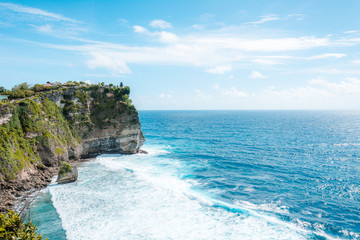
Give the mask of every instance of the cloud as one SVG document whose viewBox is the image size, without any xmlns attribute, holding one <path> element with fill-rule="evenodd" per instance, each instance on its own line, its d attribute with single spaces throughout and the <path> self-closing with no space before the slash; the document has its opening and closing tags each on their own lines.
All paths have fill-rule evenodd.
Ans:
<svg viewBox="0 0 360 240">
<path fill-rule="evenodd" d="M 211 87 L 214 89 L 220 89 L 220 86 L 216 83 Z"/>
<path fill-rule="evenodd" d="M 45 24 L 47 25 L 38 26 L 34 27 L 38 30 L 37 31 L 44 33 L 52 33 L 53 31 L 52 26 L 49 24 Z"/>
<path fill-rule="evenodd" d="M 170 94 L 162 93 L 158 95 L 160 96 L 159 97 L 164 99 L 168 98 L 166 99 L 170 99 L 174 97 Z"/>
<path fill-rule="evenodd" d="M 352 63 L 356 64 L 360 64 L 360 59 L 356 59 L 358 60 L 353 60 Z"/>
<path fill-rule="evenodd" d="M 118 18 L 117 21 L 120 25 L 127 26 L 129 23 L 127 19 L 122 18 Z"/>
<path fill-rule="evenodd" d="M 346 34 L 351 34 L 358 33 L 358 31 L 356 30 L 350 30 L 348 31 L 343 32 Z"/>
<path fill-rule="evenodd" d="M 239 90 L 234 87 L 230 87 L 230 88 L 221 89 L 221 91 L 222 95 L 238 98 L 244 98 L 249 96 L 249 94 L 245 92 Z"/>
<path fill-rule="evenodd" d="M 261 91 L 260 96 L 263 97 L 267 97 L 285 99 L 290 100 L 288 99 L 307 100 L 311 100 L 315 98 L 328 97 L 332 96 L 332 94 L 328 91 L 326 89 L 322 89 L 316 88 L 310 86 L 306 86 L 304 87 L 290 88 L 288 89 L 276 90 L 276 88 L 272 87 L 269 88 Z"/>
<path fill-rule="evenodd" d="M 253 59 L 255 60 L 251 60 L 254 62 L 266 65 L 274 65 L 281 64 L 279 61 L 267 59 Z"/>
<path fill-rule="evenodd" d="M 87 40 L 79 40 L 80 44 L 74 45 L 41 44 L 47 47 L 72 51 L 79 53 L 87 57 L 87 65 L 93 68 L 107 66 L 112 72 L 116 69 L 121 69 L 115 71 L 123 73 L 130 72 L 129 64 L 170 65 L 193 66 L 204 69 L 206 72 L 216 74 L 223 74 L 233 70 L 233 66 L 238 66 L 242 64 L 248 64 L 252 62 L 269 65 L 282 64 L 287 64 L 291 61 L 297 61 L 312 60 L 330 58 L 340 58 L 347 55 L 340 53 L 326 53 L 308 57 L 295 56 L 303 50 L 323 49 L 325 47 L 334 48 L 338 46 L 345 46 L 351 43 L 332 37 L 324 37 L 320 38 L 312 36 L 292 37 L 277 37 L 273 38 L 255 37 L 251 37 L 237 33 L 234 29 L 222 29 L 218 31 L 211 31 L 199 33 L 190 33 L 180 36 L 168 31 L 151 31 L 139 25 L 134 25 L 133 29 L 135 33 L 144 35 L 152 40 L 143 45 L 133 46 L 108 42 L 103 42 Z M 95 58 L 99 58 L 100 54 L 106 59 L 112 59 L 102 63 Z M 292 56 L 282 55 L 282 53 L 293 54 Z M 273 54 L 268 56 L 265 54 Z"/>
<path fill-rule="evenodd" d="M 228 88 L 224 88 L 220 87 L 216 82 L 212 87 L 212 89 L 219 91 L 223 96 L 235 98 L 244 98 L 249 96 L 251 95 L 243 91 L 239 90 L 235 87 L 233 86 Z"/>
<path fill-rule="evenodd" d="M 164 43 L 168 43 L 175 42 L 179 40 L 178 36 L 172 33 L 164 31 L 163 31 L 159 33 L 155 33 L 155 35 L 160 35 L 159 40 Z"/>
<path fill-rule="evenodd" d="M 257 21 L 251 22 L 248 23 L 250 24 L 261 24 L 271 21 L 279 20 L 280 18 L 279 19 L 278 15 L 274 14 L 270 14 L 262 16 L 261 15 L 261 19 Z"/>
<path fill-rule="evenodd" d="M 139 33 L 145 33 L 148 31 L 143 27 L 138 25 L 134 25 L 133 28 L 134 32 Z"/>
<path fill-rule="evenodd" d="M 232 70 L 232 66 L 230 65 L 220 65 L 222 66 L 218 66 L 214 68 L 207 69 L 206 72 L 214 74 L 225 74 L 223 73 L 228 72 Z"/>
<path fill-rule="evenodd" d="M 138 25 L 134 25 L 133 28 L 134 32 L 148 35 L 148 36 L 157 37 L 160 42 L 165 43 L 170 43 L 178 41 L 179 37 L 175 34 L 170 32 L 164 31 L 157 32 L 159 31 L 151 32 L 147 30 L 147 29 L 143 27 Z"/>
<path fill-rule="evenodd" d="M 158 28 L 163 29 L 170 28 L 172 27 L 171 23 L 168 22 L 160 19 L 159 20 L 155 20 L 151 21 L 149 25 L 153 28 Z"/>
<path fill-rule="evenodd" d="M 308 82 L 312 85 L 315 85 L 322 86 L 337 93 L 352 94 L 359 94 L 360 92 L 360 79 L 351 77 L 348 77 L 345 81 L 341 81 L 337 83 L 335 82 L 330 82 L 320 78 L 313 79 Z"/>
<path fill-rule="evenodd" d="M 38 16 L 43 17 L 54 20 L 65 21 L 76 23 L 78 23 L 78 21 L 73 19 L 62 16 L 62 15 L 49 12 L 36 8 L 28 7 L 17 4 L 7 3 L 0 3 L 0 7 L 2 7 L 10 10 L 15 12 L 29 14 Z"/>
<path fill-rule="evenodd" d="M 199 99 L 208 100 L 206 99 L 211 99 L 212 97 L 212 95 L 211 94 L 207 94 L 202 91 L 198 89 L 195 89 L 196 94 L 197 92 L 197 96 Z"/>
<path fill-rule="evenodd" d="M 213 14 L 207 13 L 203 13 L 205 14 L 200 15 L 199 20 L 201 22 L 207 22 L 213 18 L 214 17 L 216 16 Z"/>
<path fill-rule="evenodd" d="M 93 58 L 92 59 L 87 61 L 87 66 L 92 69 L 99 67 L 106 68 L 112 71 L 113 74 L 119 73 L 120 74 L 130 74 L 131 72 L 130 68 L 127 66 L 125 62 L 118 58 L 114 58 L 108 55 L 105 55 L 98 52 L 95 52 L 91 54 Z"/>
<path fill-rule="evenodd" d="M 261 73 L 257 71 L 252 71 L 252 72 L 249 76 L 249 78 L 256 79 L 261 78 L 259 79 L 267 78 L 267 76 L 266 76 Z"/>
<path fill-rule="evenodd" d="M 290 18 L 294 18 L 299 21 L 303 20 L 304 19 L 306 15 L 304 14 L 290 14 L 286 17 Z"/>
<path fill-rule="evenodd" d="M 324 53 L 326 54 L 315 55 L 307 57 L 286 56 L 282 55 L 278 56 L 279 55 L 271 56 L 259 56 L 255 57 L 252 61 L 258 63 L 268 65 L 273 65 L 282 64 L 283 61 L 288 60 L 314 60 L 321 59 L 334 58 L 336 59 L 341 58 L 347 56 L 346 54 L 340 53 Z"/>
<path fill-rule="evenodd" d="M 346 54 L 334 53 L 329 53 L 325 54 L 317 55 L 306 58 L 303 59 L 307 59 L 310 60 L 317 59 L 333 58 L 341 58 L 347 56 Z"/>
</svg>

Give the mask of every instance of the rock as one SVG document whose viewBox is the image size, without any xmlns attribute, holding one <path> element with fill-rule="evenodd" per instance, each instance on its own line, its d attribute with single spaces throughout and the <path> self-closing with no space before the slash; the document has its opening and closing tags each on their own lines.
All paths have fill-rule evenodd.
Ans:
<svg viewBox="0 0 360 240">
<path fill-rule="evenodd" d="M 141 154 L 148 154 L 148 152 L 144 150 L 140 149 L 139 152 Z"/>
<path fill-rule="evenodd" d="M 72 166 L 71 170 L 72 171 L 61 174 L 58 175 L 57 182 L 61 184 L 62 183 L 66 183 L 75 182 L 77 180 L 78 176 L 78 171 L 76 167 L 77 166 Z"/>
</svg>

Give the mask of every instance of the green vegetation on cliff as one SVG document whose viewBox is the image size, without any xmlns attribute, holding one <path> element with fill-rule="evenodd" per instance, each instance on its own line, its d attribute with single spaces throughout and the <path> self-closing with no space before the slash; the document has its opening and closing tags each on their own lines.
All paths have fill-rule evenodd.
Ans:
<svg viewBox="0 0 360 240">
<path fill-rule="evenodd" d="M 59 175 L 64 174 L 70 172 L 71 172 L 72 168 L 72 166 L 68 163 L 64 162 L 60 163 L 62 164 L 59 171 Z"/>
<path fill-rule="evenodd" d="M 1 213 L 0 216 L 0 239 L 7 240 L 21 239 L 22 240 L 42 240 L 43 238 L 40 234 L 36 233 L 37 228 L 31 221 L 27 221 L 23 218 L 20 217 L 17 213 L 13 211 L 9 211 L 8 213 Z"/>
<path fill-rule="evenodd" d="M 129 98 L 130 87 L 122 87 L 94 85 L 69 82 L 64 85 L 49 86 L 36 84 L 32 89 L 25 83 L 14 87 L 12 91 L 8 91 L 13 98 L 23 97 L 27 91 L 32 91 L 31 96 L 24 99 L 14 100 L 1 100 L 0 105 L 0 179 L 14 179 L 21 170 L 30 166 L 40 167 L 54 165 L 58 166 L 60 161 L 68 161 L 68 153 L 82 142 L 82 138 L 89 132 L 93 131 L 94 126 L 101 129 L 105 129 L 115 125 L 113 120 L 121 112 L 135 113 L 136 111 Z"/>
<path fill-rule="evenodd" d="M 65 146 L 72 142 L 73 138 L 69 127 L 66 120 L 59 109 L 56 104 L 46 98 L 38 103 L 31 99 L 26 99 L 17 104 L 10 104 L 7 106 L 12 113 L 12 117 L 8 123 L 0 125 L 0 173 L 7 179 L 15 178 L 17 173 L 21 171 L 24 167 L 28 167 L 30 164 L 41 165 L 41 159 L 37 152 L 38 145 L 50 147 L 53 145 Z M 56 123 L 56 131 L 54 131 L 54 123 Z"/>
</svg>

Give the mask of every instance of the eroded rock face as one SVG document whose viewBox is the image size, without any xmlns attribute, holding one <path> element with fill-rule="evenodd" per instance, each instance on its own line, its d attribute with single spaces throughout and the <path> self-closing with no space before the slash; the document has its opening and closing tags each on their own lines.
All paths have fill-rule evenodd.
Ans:
<svg viewBox="0 0 360 240">
<path fill-rule="evenodd" d="M 0 211 L 12 206 L 15 197 L 31 189 L 45 186 L 51 181 L 51 177 L 55 175 L 61 161 L 65 162 L 82 158 L 93 157 L 103 153 L 124 153 L 128 154 L 139 153 L 145 139 L 142 132 L 138 114 L 128 97 L 129 89 L 94 86 L 89 86 L 82 87 L 66 87 L 53 91 L 43 92 L 35 97 L 20 99 L 0 107 L 0 126 L 7 125 L 3 130 L 11 126 L 17 129 L 15 136 L 2 135 L 5 146 L 3 153 L 15 153 L 18 149 L 21 154 L 13 154 L 12 158 L 4 155 L 0 160 L 6 162 L 6 160 L 11 159 L 7 171 L 0 172 Z M 74 172 L 59 177 L 59 183 L 74 181 L 77 179 L 77 170 L 74 166 Z M 24 165 L 23 171 L 28 174 L 21 173 L 15 168 L 22 164 Z"/>
<path fill-rule="evenodd" d="M 120 153 L 131 154 L 138 153 L 145 140 L 144 136 L 142 132 L 138 114 L 136 110 L 126 105 L 113 94 L 104 93 L 104 89 L 93 90 L 89 91 L 82 91 L 74 88 L 59 92 L 46 95 L 46 97 L 56 104 L 63 112 L 70 125 L 77 126 L 77 132 L 80 138 L 79 142 L 74 140 L 72 144 L 68 146 L 52 146 L 50 147 L 38 146 L 38 152 L 43 161 L 46 166 L 57 166 L 59 161 L 66 161 L 69 159 L 76 159 L 94 157 L 100 154 L 107 153 Z M 67 150 L 60 155 L 55 153 L 57 147 Z M 79 90 L 83 96 L 81 100 L 79 97 Z"/>
<path fill-rule="evenodd" d="M 75 182 L 77 180 L 78 176 L 78 171 L 76 166 L 72 166 L 71 170 L 72 171 L 61 174 L 59 173 L 57 180 L 57 182 L 61 184 L 64 183 L 68 183 Z"/>
</svg>

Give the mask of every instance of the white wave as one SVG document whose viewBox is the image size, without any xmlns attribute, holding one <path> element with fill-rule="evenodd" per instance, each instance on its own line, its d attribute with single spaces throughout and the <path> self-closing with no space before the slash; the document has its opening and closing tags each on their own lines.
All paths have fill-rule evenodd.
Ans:
<svg viewBox="0 0 360 240">
<path fill-rule="evenodd" d="M 284 206 L 280 206 L 277 204 L 273 203 L 255 204 L 245 201 L 236 201 L 235 204 L 236 205 L 243 208 L 254 210 L 266 211 L 270 212 L 279 213 L 285 214 L 283 213 L 289 213 L 288 207 Z"/>
<path fill-rule="evenodd" d="M 197 182 L 180 179 L 185 170 L 181 163 L 173 159 L 165 159 L 162 151 L 159 147 L 156 154 L 118 155 L 106 155 L 86 164 L 79 169 L 79 182 L 63 185 L 54 185 L 49 188 L 54 205 L 62 221 L 68 240 L 89 239 L 307 239 L 311 232 L 293 223 L 285 222 L 269 215 L 259 214 L 256 210 L 265 208 L 274 210 L 274 206 L 258 206 L 242 203 L 233 205 L 215 200 L 193 189 Z"/>
</svg>

